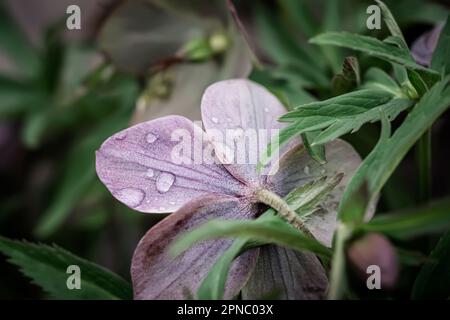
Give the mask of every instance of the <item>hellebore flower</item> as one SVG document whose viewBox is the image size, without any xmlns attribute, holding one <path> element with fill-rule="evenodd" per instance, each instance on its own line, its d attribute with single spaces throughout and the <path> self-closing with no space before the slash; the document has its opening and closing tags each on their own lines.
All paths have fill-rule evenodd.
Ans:
<svg viewBox="0 0 450 320">
<path fill-rule="evenodd" d="M 428 67 L 430 66 L 433 53 L 437 45 L 438 40 L 444 26 L 444 23 L 438 23 L 432 30 L 425 33 L 415 40 L 412 46 L 411 52 L 416 62 L 420 64 Z"/>
<path fill-rule="evenodd" d="M 142 123 L 120 132 L 107 139 L 97 152 L 96 164 L 98 176 L 116 198 L 133 209 L 148 213 L 172 213 L 150 229 L 138 244 L 132 260 L 131 273 L 135 299 L 182 299 L 195 294 L 202 281 L 218 258 L 232 244 L 232 239 L 219 239 L 200 242 L 175 258 L 167 252 L 174 239 L 212 219 L 253 219 L 263 212 L 266 205 L 271 205 L 281 214 L 293 214 L 281 198 L 294 189 L 324 175 L 331 176 L 341 173 L 345 174 L 340 183 L 324 200 L 321 210 L 308 218 L 304 225 L 315 238 L 329 246 L 336 222 L 336 209 L 346 183 L 361 161 L 354 149 L 344 141 L 336 140 L 326 146 L 327 163 L 322 165 L 310 158 L 301 144 L 290 146 L 268 170 L 271 174 L 263 175 L 257 168 L 256 163 L 230 161 L 229 153 L 248 138 L 246 129 L 263 130 L 278 129 L 285 125 L 276 120 L 286 111 L 281 103 L 263 87 L 248 80 L 237 79 L 218 82 L 207 88 L 202 98 L 201 111 L 206 134 L 190 120 L 177 116 L 169 116 Z M 248 250 L 235 260 L 230 271 L 224 297 L 232 298 L 247 284 L 243 293 L 244 298 L 255 299 L 273 290 L 284 288 L 282 299 L 312 299 L 321 297 L 328 284 L 324 269 L 316 256 L 310 253 L 302 253 L 274 246 L 268 245 Z M 179 149 L 179 132 L 189 133 L 190 137 L 203 136 L 200 143 L 189 143 L 184 148 L 194 152 L 174 160 L 174 151 Z M 235 143 L 217 141 L 215 137 L 226 134 L 231 129 L 241 133 L 232 137 Z M 194 159 L 197 152 L 208 153 L 214 161 L 200 161 Z"/>
</svg>

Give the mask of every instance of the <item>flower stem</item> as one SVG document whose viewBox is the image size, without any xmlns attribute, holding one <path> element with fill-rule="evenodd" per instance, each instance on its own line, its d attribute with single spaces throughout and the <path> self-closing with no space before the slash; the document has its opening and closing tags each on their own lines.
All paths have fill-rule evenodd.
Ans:
<svg viewBox="0 0 450 320">
<path fill-rule="evenodd" d="M 296 212 L 289 207 L 289 206 L 284 200 L 274 193 L 266 189 L 263 188 L 256 191 L 255 195 L 259 201 L 269 206 L 278 211 L 278 215 L 288 222 L 290 224 L 307 235 L 313 239 L 316 239 L 305 225 Z"/>
<path fill-rule="evenodd" d="M 335 238 L 334 251 L 331 264 L 332 265 L 330 277 L 330 284 L 328 294 L 328 299 L 335 300 L 342 299 L 344 295 L 347 288 L 346 265 L 346 258 L 345 245 L 347 241 L 350 237 L 353 231 L 349 225 L 343 224 L 339 224 L 336 229 Z"/>
<path fill-rule="evenodd" d="M 431 127 L 420 139 L 417 144 L 416 155 L 419 174 L 419 199 L 421 203 L 429 201 L 431 197 L 432 182 L 431 169 Z"/>
</svg>

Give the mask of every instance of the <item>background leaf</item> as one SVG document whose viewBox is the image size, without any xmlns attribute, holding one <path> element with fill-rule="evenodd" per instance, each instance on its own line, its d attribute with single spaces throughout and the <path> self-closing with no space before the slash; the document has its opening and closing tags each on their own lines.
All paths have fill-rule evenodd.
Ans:
<svg viewBox="0 0 450 320">
<path fill-rule="evenodd" d="M 414 284 L 412 295 L 412 299 L 448 299 L 450 295 L 450 232 L 448 232 L 443 236 L 442 236 L 438 243 L 431 253 L 429 259 L 422 268 Z"/>
<path fill-rule="evenodd" d="M 76 256 L 58 247 L 10 240 L 0 236 L 0 251 L 10 257 L 10 262 L 18 266 L 23 273 L 55 298 L 60 299 L 132 299 L 132 290 L 130 284 L 111 272 L 101 267 Z M 67 278 L 71 275 L 66 273 L 67 269 L 71 265 L 76 265 L 80 267 L 81 273 L 81 290 L 69 290 L 66 285 Z"/>
</svg>

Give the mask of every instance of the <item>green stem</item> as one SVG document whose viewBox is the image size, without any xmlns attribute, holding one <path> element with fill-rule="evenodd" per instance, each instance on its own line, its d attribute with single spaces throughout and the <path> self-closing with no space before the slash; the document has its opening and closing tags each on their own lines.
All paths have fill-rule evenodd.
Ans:
<svg viewBox="0 0 450 320">
<path fill-rule="evenodd" d="M 420 139 L 417 144 L 416 155 L 419 174 L 419 199 L 420 203 L 427 202 L 431 199 L 432 184 L 431 165 L 431 127 Z"/>
<path fill-rule="evenodd" d="M 337 227 L 336 231 L 335 240 L 335 246 L 331 264 L 330 284 L 328 294 L 328 299 L 335 300 L 342 299 L 344 295 L 347 288 L 346 265 L 346 259 L 345 246 L 347 241 L 350 237 L 352 233 L 352 229 L 350 226 L 340 223 Z"/>
</svg>

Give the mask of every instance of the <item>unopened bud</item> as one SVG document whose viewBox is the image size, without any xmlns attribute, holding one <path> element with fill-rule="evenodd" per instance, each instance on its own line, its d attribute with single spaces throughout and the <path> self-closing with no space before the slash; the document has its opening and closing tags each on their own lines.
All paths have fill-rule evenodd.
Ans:
<svg viewBox="0 0 450 320">
<path fill-rule="evenodd" d="M 369 233 L 358 239 L 351 244 L 347 250 L 347 254 L 350 264 L 360 277 L 366 280 L 370 274 L 366 273 L 374 266 L 379 267 L 380 273 L 380 281 L 382 289 L 390 289 L 394 288 L 398 275 L 399 265 L 397 252 L 388 239 L 381 235 L 373 233 Z"/>
<path fill-rule="evenodd" d="M 209 43 L 213 52 L 216 54 L 221 53 L 227 50 L 230 45 L 230 41 L 229 37 L 224 33 L 222 32 L 219 32 L 212 34 L 210 38 L 209 39 Z"/>
</svg>

